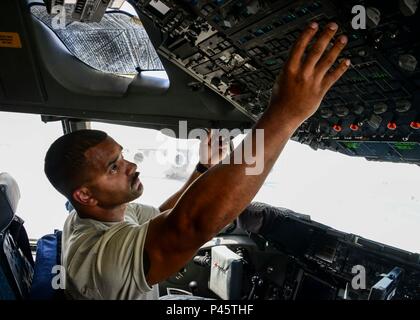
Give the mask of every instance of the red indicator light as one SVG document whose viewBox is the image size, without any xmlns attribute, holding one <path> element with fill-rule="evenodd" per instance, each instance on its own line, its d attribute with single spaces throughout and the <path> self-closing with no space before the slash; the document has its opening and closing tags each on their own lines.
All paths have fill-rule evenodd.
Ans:
<svg viewBox="0 0 420 320">
<path fill-rule="evenodd" d="M 333 126 L 333 130 L 337 132 L 341 132 L 342 128 L 340 125 L 336 124 L 334 125 Z"/>
<path fill-rule="evenodd" d="M 416 130 L 420 129 L 420 122 L 416 121 L 414 121 L 410 123 L 410 127 Z"/>
<path fill-rule="evenodd" d="M 358 131 L 359 130 L 359 126 L 356 124 L 351 124 L 350 127 L 351 130 L 354 131 Z"/>
<path fill-rule="evenodd" d="M 390 122 L 387 124 L 387 128 L 390 130 L 394 130 L 398 127 L 397 126 L 395 122 Z"/>
</svg>

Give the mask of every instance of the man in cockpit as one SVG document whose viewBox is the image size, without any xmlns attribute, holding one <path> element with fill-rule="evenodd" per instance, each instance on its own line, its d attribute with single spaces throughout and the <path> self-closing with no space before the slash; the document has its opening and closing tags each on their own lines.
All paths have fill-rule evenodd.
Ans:
<svg viewBox="0 0 420 320">
<path fill-rule="evenodd" d="M 348 39 L 344 36 L 339 36 L 330 49 L 326 50 L 339 26 L 331 22 L 320 34 L 310 50 L 305 50 L 318 31 L 318 26 L 314 21 L 302 33 L 292 49 L 288 60 L 281 74 L 275 82 L 269 106 L 254 126 L 251 133 L 258 129 L 264 130 L 263 149 L 257 148 L 252 151 L 263 150 L 263 154 L 254 154 L 255 158 L 263 162 L 263 171 L 257 175 L 246 175 L 247 170 L 256 164 L 244 162 L 239 164 L 235 162 L 199 165 L 183 188 L 162 204 L 159 209 L 130 202 L 141 196 L 143 188 L 136 165 L 123 158 L 121 146 L 104 132 L 93 130 L 82 130 L 62 136 L 52 144 L 45 157 L 45 172 L 52 185 L 70 201 L 75 209 L 70 214 L 65 223 L 62 242 L 62 262 L 66 270 L 66 292 L 69 297 L 79 299 L 158 299 L 157 284 L 181 269 L 194 255 L 199 248 L 239 215 L 253 199 L 289 139 L 297 128 L 316 111 L 329 88 L 344 74 L 351 62 L 346 58 L 335 68 L 331 69 Z M 248 134 L 237 148 L 242 148 L 243 143 L 257 143 L 255 134 Z M 217 151 L 218 161 L 224 156 L 224 152 Z M 209 157 L 216 155 L 210 152 Z M 207 146 L 207 141 L 201 144 Z"/>
</svg>

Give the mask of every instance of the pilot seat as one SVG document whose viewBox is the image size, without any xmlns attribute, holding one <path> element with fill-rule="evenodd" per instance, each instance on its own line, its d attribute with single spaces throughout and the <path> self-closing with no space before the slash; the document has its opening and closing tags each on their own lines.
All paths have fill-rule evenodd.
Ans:
<svg viewBox="0 0 420 320">
<path fill-rule="evenodd" d="M 20 191 L 17 183 L 13 177 L 7 173 L 0 173 L 0 300 L 21 300 L 30 299 L 41 300 L 61 299 L 64 297 L 63 290 L 59 289 L 54 289 L 52 285 L 55 274 L 52 272 L 54 267 L 60 265 L 61 255 L 61 231 L 56 231 L 52 234 L 46 235 L 37 241 L 36 259 L 34 262 L 27 233 L 23 225 L 24 221 L 16 215 L 17 207 L 20 197 Z"/>
<path fill-rule="evenodd" d="M 34 261 L 31 252 L 28 237 L 25 229 L 23 225 L 24 221 L 15 214 L 20 196 L 19 188 L 15 180 L 7 173 L 0 173 L 0 300 L 6 300 L 27 299 L 29 296 L 34 270 Z"/>
</svg>

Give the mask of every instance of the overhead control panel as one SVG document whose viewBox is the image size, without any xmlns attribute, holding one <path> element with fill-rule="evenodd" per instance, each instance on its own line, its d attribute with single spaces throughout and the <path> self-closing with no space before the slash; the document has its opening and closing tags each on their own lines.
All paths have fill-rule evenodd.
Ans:
<svg viewBox="0 0 420 320">
<path fill-rule="evenodd" d="M 327 94 L 318 111 L 296 131 L 293 139 L 309 145 L 313 148 L 329 149 L 354 156 L 362 156 L 372 160 L 420 163 L 420 114 L 419 95 L 420 73 L 420 41 L 417 35 L 420 30 L 418 1 L 399 0 L 387 1 L 321 1 L 209 0 L 174 1 L 164 0 L 131 1 L 144 14 L 150 17 L 163 34 L 164 40 L 158 48 L 159 52 L 196 79 L 198 85 L 205 85 L 227 100 L 251 119 L 257 120 L 268 105 L 274 80 L 284 65 L 291 47 L 304 27 L 311 21 L 317 21 L 322 28 L 330 21 L 339 22 L 340 29 L 337 35 L 346 34 L 350 41 L 341 56 L 351 58 L 352 66 Z"/>
</svg>

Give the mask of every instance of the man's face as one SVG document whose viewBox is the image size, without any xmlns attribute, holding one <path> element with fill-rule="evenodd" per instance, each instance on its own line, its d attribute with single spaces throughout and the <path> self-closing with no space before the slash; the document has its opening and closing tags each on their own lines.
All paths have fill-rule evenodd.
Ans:
<svg viewBox="0 0 420 320">
<path fill-rule="evenodd" d="M 86 185 L 92 194 L 92 197 L 98 201 L 97 205 L 104 208 L 117 206 L 131 201 L 139 197 L 143 191 L 143 186 L 138 177 L 137 165 L 124 159 L 122 153 L 122 147 L 111 138 L 107 137 L 103 142 L 89 149 L 85 152 L 85 156 L 88 162 L 87 167 L 89 177 L 89 181 Z"/>
</svg>

